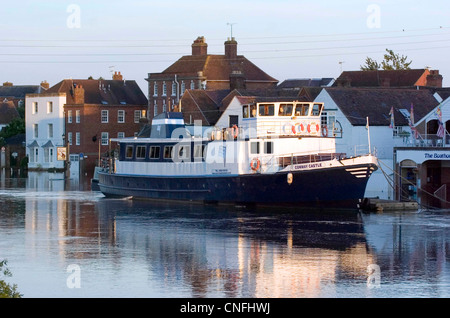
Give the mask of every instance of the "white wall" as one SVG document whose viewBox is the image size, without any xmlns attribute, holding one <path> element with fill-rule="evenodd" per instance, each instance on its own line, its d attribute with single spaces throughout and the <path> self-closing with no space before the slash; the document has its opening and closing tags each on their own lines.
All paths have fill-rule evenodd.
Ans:
<svg viewBox="0 0 450 318">
<path fill-rule="evenodd" d="M 37 162 L 33 162 L 29 161 L 29 168 L 41 168 L 45 169 L 52 168 L 63 168 L 63 161 L 57 161 L 56 150 L 56 146 L 63 146 L 63 141 L 62 136 L 64 132 L 64 111 L 63 107 L 66 102 L 66 98 L 65 94 L 55 94 L 43 95 L 41 96 L 33 94 L 25 97 L 26 135 L 26 152 L 30 160 L 30 148 L 28 147 L 34 140 L 39 144 Z M 51 140 L 54 146 L 52 158 L 50 158 L 49 162 L 45 162 L 44 157 L 44 148 L 41 147 Z M 38 123 L 38 135 L 35 139 L 33 125 Z M 53 124 L 53 137 L 49 137 L 49 124 Z M 48 112 L 48 102 L 53 102 L 53 112 Z M 38 112 L 36 113 L 33 108 L 33 103 L 38 102 Z"/>
</svg>

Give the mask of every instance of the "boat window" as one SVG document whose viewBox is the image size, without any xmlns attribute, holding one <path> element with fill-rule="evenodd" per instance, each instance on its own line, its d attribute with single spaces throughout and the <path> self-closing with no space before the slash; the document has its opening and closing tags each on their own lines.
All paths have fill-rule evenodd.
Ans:
<svg viewBox="0 0 450 318">
<path fill-rule="evenodd" d="M 295 110 L 295 116 L 308 116 L 309 112 L 309 104 L 297 104 Z"/>
<path fill-rule="evenodd" d="M 136 158 L 139 159 L 145 159 L 146 157 L 146 146 L 137 146 L 136 149 Z"/>
<path fill-rule="evenodd" d="M 313 107 L 312 112 L 312 116 L 319 116 L 322 110 L 323 105 L 321 104 L 314 104 Z"/>
<path fill-rule="evenodd" d="M 260 151 L 259 146 L 259 142 L 251 142 L 251 148 L 250 150 L 251 154 L 259 154 Z"/>
<path fill-rule="evenodd" d="M 126 158 L 132 158 L 133 156 L 133 146 L 129 145 L 127 146 L 126 147 Z"/>
<path fill-rule="evenodd" d="M 243 106 L 243 118 L 249 118 L 249 107 L 250 106 L 247 105 Z"/>
<path fill-rule="evenodd" d="M 264 153 L 267 154 L 272 154 L 273 152 L 273 142 L 271 141 L 269 142 L 265 142 L 264 145 Z"/>
<path fill-rule="evenodd" d="M 150 159 L 159 159 L 160 157 L 160 146 L 151 146 L 150 149 L 150 156 L 149 154 Z"/>
<path fill-rule="evenodd" d="M 259 116 L 274 116 L 274 104 L 260 104 L 259 107 Z"/>
<path fill-rule="evenodd" d="M 279 109 L 278 115 L 281 116 L 292 116 L 293 104 L 280 104 Z"/>
<path fill-rule="evenodd" d="M 204 157 L 205 151 L 205 147 L 206 149 L 205 145 L 201 144 L 203 145 L 195 145 L 194 150 L 194 158 L 200 158 Z"/>
<path fill-rule="evenodd" d="M 251 118 L 256 117 L 256 113 L 257 109 L 256 111 L 257 106 L 255 105 L 250 105 L 250 116 Z"/>
<path fill-rule="evenodd" d="M 164 159 L 170 159 L 172 158 L 173 146 L 165 146 L 164 149 Z"/>
<path fill-rule="evenodd" d="M 178 158 L 181 159 L 188 159 L 190 156 L 190 146 L 179 146 L 178 151 Z"/>
</svg>

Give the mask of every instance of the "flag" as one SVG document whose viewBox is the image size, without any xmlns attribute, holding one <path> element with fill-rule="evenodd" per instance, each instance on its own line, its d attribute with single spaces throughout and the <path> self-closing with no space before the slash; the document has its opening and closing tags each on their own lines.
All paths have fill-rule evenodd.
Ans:
<svg viewBox="0 0 450 318">
<path fill-rule="evenodd" d="M 441 105 L 439 105 L 436 110 L 436 114 L 438 118 L 438 122 L 439 128 L 438 126 L 437 136 L 441 138 L 443 138 L 445 135 L 445 129 L 442 120 L 442 114 Z"/>
<path fill-rule="evenodd" d="M 413 103 L 411 103 L 411 107 L 410 116 L 409 125 L 412 132 L 414 134 L 414 138 L 417 139 L 419 137 L 419 133 L 418 132 L 417 127 L 414 126 L 414 114 Z"/>
<path fill-rule="evenodd" d="M 394 109 L 392 105 L 389 115 L 391 116 L 389 128 L 394 128 L 395 124 L 394 123 Z"/>
</svg>

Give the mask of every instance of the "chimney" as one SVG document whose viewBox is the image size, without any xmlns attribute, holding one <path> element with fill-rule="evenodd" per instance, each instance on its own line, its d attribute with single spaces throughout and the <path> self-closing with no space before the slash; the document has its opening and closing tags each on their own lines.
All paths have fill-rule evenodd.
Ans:
<svg viewBox="0 0 450 318">
<path fill-rule="evenodd" d="M 46 90 L 49 89 L 49 83 L 46 81 L 42 81 L 40 85 L 42 88 Z"/>
<path fill-rule="evenodd" d="M 73 92 L 74 104 L 84 104 L 85 95 L 85 91 L 83 87 L 81 85 L 77 85 L 75 84 Z"/>
<path fill-rule="evenodd" d="M 205 42 L 205 38 L 202 36 L 200 36 L 193 42 L 192 47 L 192 56 L 203 56 L 207 55 L 207 43 Z"/>
<path fill-rule="evenodd" d="M 231 39 L 229 37 L 227 41 L 225 41 L 225 54 L 226 58 L 231 59 L 233 59 L 237 57 L 237 42 L 233 36 Z"/>
<path fill-rule="evenodd" d="M 116 71 L 113 75 L 112 79 L 115 80 L 123 80 L 123 75 L 122 77 L 121 73 Z"/>
<path fill-rule="evenodd" d="M 12 87 L 13 85 L 13 83 L 9 82 L 5 82 L 4 81 L 3 86 Z"/>
<path fill-rule="evenodd" d="M 442 88 L 442 86 L 443 76 L 439 74 L 439 70 L 430 70 L 430 74 L 428 76 L 427 74 L 426 82 L 426 86 L 431 87 Z"/>
</svg>

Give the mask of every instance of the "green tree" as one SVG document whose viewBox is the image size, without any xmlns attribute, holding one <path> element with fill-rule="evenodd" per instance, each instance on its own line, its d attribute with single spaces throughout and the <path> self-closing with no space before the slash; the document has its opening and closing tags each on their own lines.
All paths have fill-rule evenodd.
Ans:
<svg viewBox="0 0 450 318">
<path fill-rule="evenodd" d="M 8 261 L 4 260 L 0 262 L 0 298 L 20 298 L 23 296 L 17 290 L 17 285 L 15 284 L 11 285 L 5 282 L 2 278 L 3 276 L 6 277 L 11 277 L 12 275 L 10 271 L 6 266 Z"/>
<path fill-rule="evenodd" d="M 6 126 L 0 131 L 0 146 L 3 146 L 5 142 L 5 138 L 6 139 L 10 137 L 15 136 L 19 134 L 24 134 L 25 132 L 25 120 L 22 118 L 16 117 Z"/>
<path fill-rule="evenodd" d="M 386 49 L 386 53 L 384 55 L 383 60 L 381 64 L 369 57 L 366 58 L 365 64 L 360 66 L 361 70 L 365 71 L 370 70 L 376 70 L 380 69 L 385 70 L 406 70 L 410 69 L 410 66 L 412 62 L 407 60 L 409 58 L 406 56 L 401 56 L 390 49 Z"/>
</svg>

